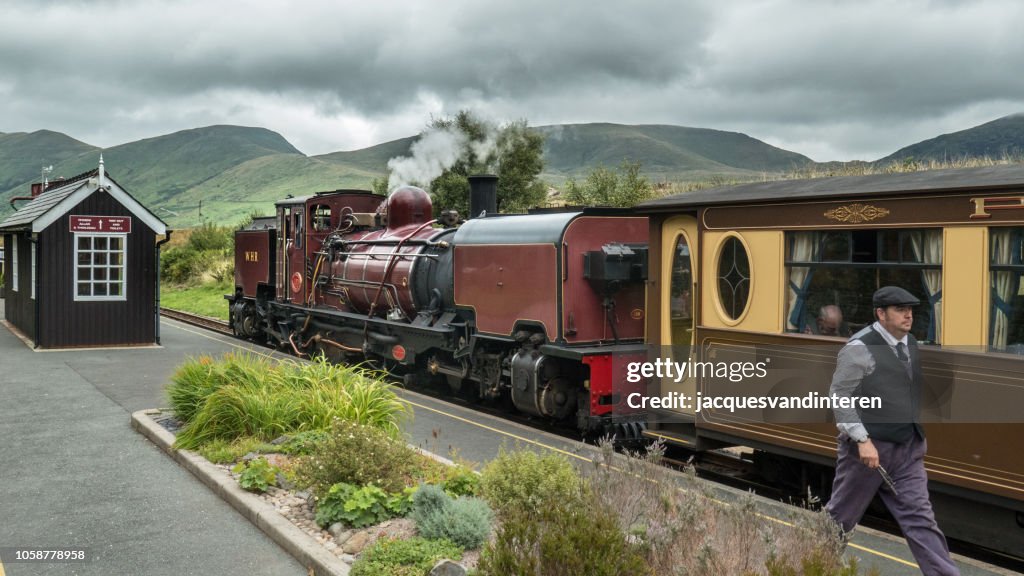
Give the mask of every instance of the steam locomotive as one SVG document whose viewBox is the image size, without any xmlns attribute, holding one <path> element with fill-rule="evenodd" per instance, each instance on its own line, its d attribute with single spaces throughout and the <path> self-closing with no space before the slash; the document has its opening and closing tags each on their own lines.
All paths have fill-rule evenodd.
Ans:
<svg viewBox="0 0 1024 576">
<path fill-rule="evenodd" d="M 386 197 L 359 190 L 341 190 L 279 201 L 274 218 L 259 218 L 235 235 L 235 293 L 229 296 L 231 326 L 238 337 L 263 340 L 301 355 L 323 354 L 336 363 L 363 357 L 375 360 L 416 386 L 430 379 L 467 398 L 509 402 L 528 415 L 572 422 L 584 433 L 614 433 L 621 439 L 639 438 L 643 430 L 642 415 L 632 413 L 623 400 L 621 368 L 625 359 L 644 357 L 643 332 L 648 229 L 648 218 L 610 209 L 542 210 L 520 215 L 496 215 L 496 176 L 471 176 L 471 219 L 463 222 L 450 210 L 434 220 L 430 196 L 420 188 L 403 186 Z"/>
</svg>

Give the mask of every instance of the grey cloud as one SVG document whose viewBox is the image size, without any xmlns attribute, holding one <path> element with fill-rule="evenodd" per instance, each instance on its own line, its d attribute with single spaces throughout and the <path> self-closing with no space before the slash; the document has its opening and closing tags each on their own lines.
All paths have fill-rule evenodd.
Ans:
<svg viewBox="0 0 1024 576">
<path fill-rule="evenodd" d="M 430 117 L 469 106 L 500 119 L 527 118 L 533 125 L 579 122 L 666 123 L 740 131 L 821 160 L 880 157 L 919 139 L 962 129 L 1024 108 L 1024 39 L 1016 29 L 1024 8 L 1014 1 L 909 0 L 901 2 L 644 2 L 621 3 L 459 0 L 448 2 L 254 2 L 228 5 L 190 0 L 15 2 L 8 3 L 0 27 L 0 131 L 55 129 L 105 145 L 211 123 L 259 124 L 280 132 L 308 154 L 358 147 L 415 133 Z"/>
</svg>

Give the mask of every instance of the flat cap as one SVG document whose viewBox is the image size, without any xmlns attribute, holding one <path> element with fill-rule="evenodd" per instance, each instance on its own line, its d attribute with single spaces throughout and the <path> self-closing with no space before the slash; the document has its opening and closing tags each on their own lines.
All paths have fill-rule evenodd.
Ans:
<svg viewBox="0 0 1024 576">
<path fill-rule="evenodd" d="M 874 308 L 890 306 L 902 306 L 900 305 L 912 306 L 920 304 L 919 299 L 905 289 L 895 286 L 884 286 L 873 293 L 872 304 Z"/>
</svg>

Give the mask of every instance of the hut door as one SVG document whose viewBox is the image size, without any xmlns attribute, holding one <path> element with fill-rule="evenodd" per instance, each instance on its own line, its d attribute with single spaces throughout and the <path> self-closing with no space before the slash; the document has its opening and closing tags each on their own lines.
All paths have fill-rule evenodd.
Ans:
<svg viewBox="0 0 1024 576">
<path fill-rule="evenodd" d="M 675 363 L 684 363 L 694 355 L 694 331 L 696 326 L 697 288 L 697 225 L 695 217 L 683 215 L 667 219 L 662 228 L 662 245 L 664 250 L 661 260 L 661 277 L 669 280 L 662 284 L 662 310 L 666 311 L 661 323 L 662 356 L 671 358 Z M 695 397 L 697 380 L 691 377 L 680 382 L 662 381 L 662 391 L 671 390 Z"/>
</svg>

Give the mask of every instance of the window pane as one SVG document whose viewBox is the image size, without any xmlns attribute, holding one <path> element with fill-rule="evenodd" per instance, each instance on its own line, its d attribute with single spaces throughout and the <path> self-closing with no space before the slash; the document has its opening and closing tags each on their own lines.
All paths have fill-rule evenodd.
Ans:
<svg viewBox="0 0 1024 576">
<path fill-rule="evenodd" d="M 990 291 L 991 297 L 989 331 L 989 345 L 995 349 L 1024 355 L 1024 295 L 1022 295 L 1024 269 L 1020 269 L 1021 261 L 1021 248 L 1024 241 L 1024 228 L 990 228 L 990 266 L 1015 267 L 996 269 L 990 272 Z"/>
<path fill-rule="evenodd" d="M 98 253 L 93 253 L 93 265 L 107 265 L 107 259 L 108 255 L 105 253 L 100 253 L 96 252 Z"/>
<path fill-rule="evenodd" d="M 82 265 L 87 266 L 92 263 L 92 258 L 91 260 L 92 253 L 88 252 L 79 252 L 78 257 L 78 263 L 81 267 Z"/>
<path fill-rule="evenodd" d="M 112 280 L 120 281 L 122 276 L 122 268 L 109 268 L 109 279 Z"/>
<path fill-rule="evenodd" d="M 113 237 L 109 239 L 109 246 L 110 250 L 118 251 L 122 249 L 122 237 Z"/>
<path fill-rule="evenodd" d="M 109 263 L 112 265 L 123 265 L 123 252 L 116 252 L 109 254 Z"/>
<path fill-rule="evenodd" d="M 749 260 L 745 249 L 740 241 L 734 237 L 730 237 L 725 242 L 719 257 L 718 270 L 718 284 L 720 301 L 724 311 L 732 319 L 736 319 L 741 316 L 746 307 L 749 295 L 750 279 Z"/>
<path fill-rule="evenodd" d="M 87 250 L 91 249 L 91 243 L 92 237 L 86 237 L 78 236 L 78 250 Z"/>
<path fill-rule="evenodd" d="M 832 233 L 824 233 L 821 245 L 821 251 L 820 260 L 827 262 L 845 262 L 850 260 L 850 236 L 848 232 L 836 232 Z"/>
<path fill-rule="evenodd" d="M 94 292 L 94 296 L 107 296 L 107 283 L 95 283 L 93 286 Z"/>
<path fill-rule="evenodd" d="M 107 280 L 107 268 L 95 268 L 93 271 L 93 280 Z"/>
<path fill-rule="evenodd" d="M 912 263 L 922 263 L 922 257 L 923 237 L 921 231 L 909 231 L 902 234 L 902 261 Z"/>
<path fill-rule="evenodd" d="M 91 294 L 90 286 L 92 286 L 87 282 L 79 282 L 77 286 L 77 296 L 90 296 Z"/>
<path fill-rule="evenodd" d="M 111 296 L 121 296 L 121 283 L 113 283 L 109 285 L 109 292 Z"/>
<path fill-rule="evenodd" d="M 77 270 L 77 280 L 84 281 L 91 280 L 91 276 L 90 273 L 91 269 L 86 267 L 79 267 Z"/>
<path fill-rule="evenodd" d="M 880 260 L 887 262 L 897 262 L 900 260 L 899 241 L 899 233 L 896 231 L 879 231 L 881 254 Z"/>
<path fill-rule="evenodd" d="M 94 239 L 94 250 L 107 250 L 107 237 L 98 237 Z"/>
<path fill-rule="evenodd" d="M 672 345 L 691 345 L 693 324 L 692 311 L 692 292 L 693 282 L 690 252 L 685 237 L 680 236 L 677 241 L 672 266 L 670 292 L 670 315 L 672 335 Z"/>
</svg>

